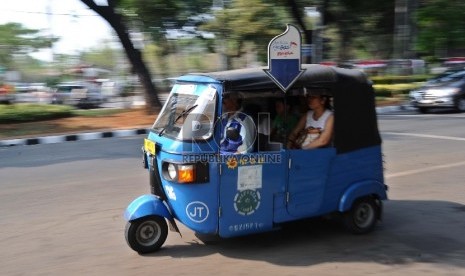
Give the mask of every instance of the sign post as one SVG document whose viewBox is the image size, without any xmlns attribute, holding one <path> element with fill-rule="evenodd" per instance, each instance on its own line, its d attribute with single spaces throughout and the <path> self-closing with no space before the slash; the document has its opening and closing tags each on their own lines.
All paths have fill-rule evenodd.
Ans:
<svg viewBox="0 0 465 276">
<path fill-rule="evenodd" d="M 301 35 L 298 28 L 291 24 L 287 24 L 287 28 L 285 32 L 277 36 L 270 41 L 268 48 L 268 69 L 264 69 L 265 73 L 278 85 L 283 92 L 286 92 L 300 76 L 305 70 L 301 68 Z"/>
</svg>

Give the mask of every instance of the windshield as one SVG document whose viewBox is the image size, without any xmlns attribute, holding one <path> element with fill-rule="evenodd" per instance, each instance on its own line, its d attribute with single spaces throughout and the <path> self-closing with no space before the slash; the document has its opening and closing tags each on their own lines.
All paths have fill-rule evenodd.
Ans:
<svg viewBox="0 0 465 276">
<path fill-rule="evenodd" d="M 175 84 L 167 101 L 153 126 L 153 130 L 161 136 L 166 136 L 175 139 L 183 140 L 198 139 L 207 139 L 212 136 L 214 125 L 214 118 L 216 102 L 216 89 L 210 85 L 202 84 L 184 84 Z"/>
<path fill-rule="evenodd" d="M 435 82 L 448 82 L 457 81 L 461 79 L 465 76 L 465 71 L 460 71 L 455 73 L 449 74 L 445 76 L 437 78 Z"/>
</svg>

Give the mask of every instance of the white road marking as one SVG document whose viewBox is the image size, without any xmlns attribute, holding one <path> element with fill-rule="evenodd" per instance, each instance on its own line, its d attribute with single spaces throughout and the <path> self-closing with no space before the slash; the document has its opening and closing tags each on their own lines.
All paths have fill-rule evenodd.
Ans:
<svg viewBox="0 0 465 276">
<path fill-rule="evenodd" d="M 386 114 L 378 114 L 378 117 L 401 117 L 424 118 L 434 118 L 438 119 L 451 118 L 463 118 L 465 117 L 465 113 L 459 114 L 428 114 L 390 114 L 384 113 Z"/>
<path fill-rule="evenodd" d="M 449 136 L 430 135 L 426 134 L 407 133 L 393 132 L 382 132 L 382 134 L 394 135 L 409 136 L 425 138 L 443 139 L 448 140 L 461 141 L 465 141 L 465 138 Z"/>
<path fill-rule="evenodd" d="M 465 161 L 453 163 L 435 166 L 424 168 L 412 170 L 396 173 L 390 174 L 386 174 L 385 177 L 386 179 L 421 173 L 438 170 L 443 169 L 451 168 L 465 165 Z M 425 138 L 441 139 L 459 141 L 465 141 L 465 138 L 457 137 L 446 136 L 432 135 L 412 133 L 385 132 L 382 132 L 383 134 L 394 135 L 409 136 Z"/>
<path fill-rule="evenodd" d="M 390 179 L 394 178 L 399 177 L 416 174 L 433 171 L 443 169 L 451 168 L 456 167 L 463 166 L 465 165 L 465 161 L 461 161 L 461 162 L 447 164 L 443 165 L 439 165 L 420 169 L 411 170 L 390 174 L 386 174 L 385 177 L 386 179 Z"/>
</svg>

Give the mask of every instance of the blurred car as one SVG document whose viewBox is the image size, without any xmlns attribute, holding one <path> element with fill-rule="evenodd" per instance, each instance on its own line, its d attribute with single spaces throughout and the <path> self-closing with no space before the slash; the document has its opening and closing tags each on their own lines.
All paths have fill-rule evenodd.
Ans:
<svg viewBox="0 0 465 276">
<path fill-rule="evenodd" d="M 13 90 L 10 86 L 6 85 L 2 85 L 1 87 L 0 85 L 0 104 L 9 104 L 14 101 L 14 97 Z"/>
<path fill-rule="evenodd" d="M 48 88 L 45 83 L 15 83 L 15 103 L 50 103 L 50 95 L 51 95 L 49 86 Z"/>
<path fill-rule="evenodd" d="M 105 102 L 105 97 L 103 96 L 99 87 L 92 87 L 91 85 L 75 83 L 64 83 L 57 85 L 54 91 L 51 96 L 51 102 L 54 104 L 64 104 L 71 105 L 82 108 L 94 107 L 98 107 Z"/>
<path fill-rule="evenodd" d="M 411 105 L 417 108 L 420 112 L 424 113 L 428 112 L 431 108 L 453 108 L 460 112 L 465 112 L 465 70 L 455 71 L 445 73 L 438 77 L 431 79 L 425 83 L 425 85 L 416 90 L 412 90 L 409 94 L 409 98 Z"/>
</svg>

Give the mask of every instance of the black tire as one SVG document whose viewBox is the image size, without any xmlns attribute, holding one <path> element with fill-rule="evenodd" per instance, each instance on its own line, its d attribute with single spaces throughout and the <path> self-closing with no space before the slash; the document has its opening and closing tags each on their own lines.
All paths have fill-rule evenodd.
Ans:
<svg viewBox="0 0 465 276">
<path fill-rule="evenodd" d="M 419 112 L 423 114 L 425 114 L 429 112 L 429 108 L 425 107 L 422 107 L 418 108 Z"/>
<path fill-rule="evenodd" d="M 376 225 L 379 217 L 381 217 L 379 213 L 381 209 L 377 202 L 374 198 L 370 197 L 366 197 L 358 199 L 354 202 L 350 210 L 343 214 L 343 222 L 346 229 L 350 232 L 354 234 L 364 234 L 372 231 Z"/>
<path fill-rule="evenodd" d="M 164 218 L 159 216 L 148 216 L 133 221 L 129 221 L 126 225 L 125 232 L 125 237 L 128 244 L 133 250 L 141 254 L 144 254 L 157 251 L 164 243 L 167 237 L 168 233 L 168 227 L 166 222 Z"/>
<path fill-rule="evenodd" d="M 465 112 L 465 98 L 461 98 L 457 100 L 455 106 L 456 111 L 461 112 Z"/>
</svg>

